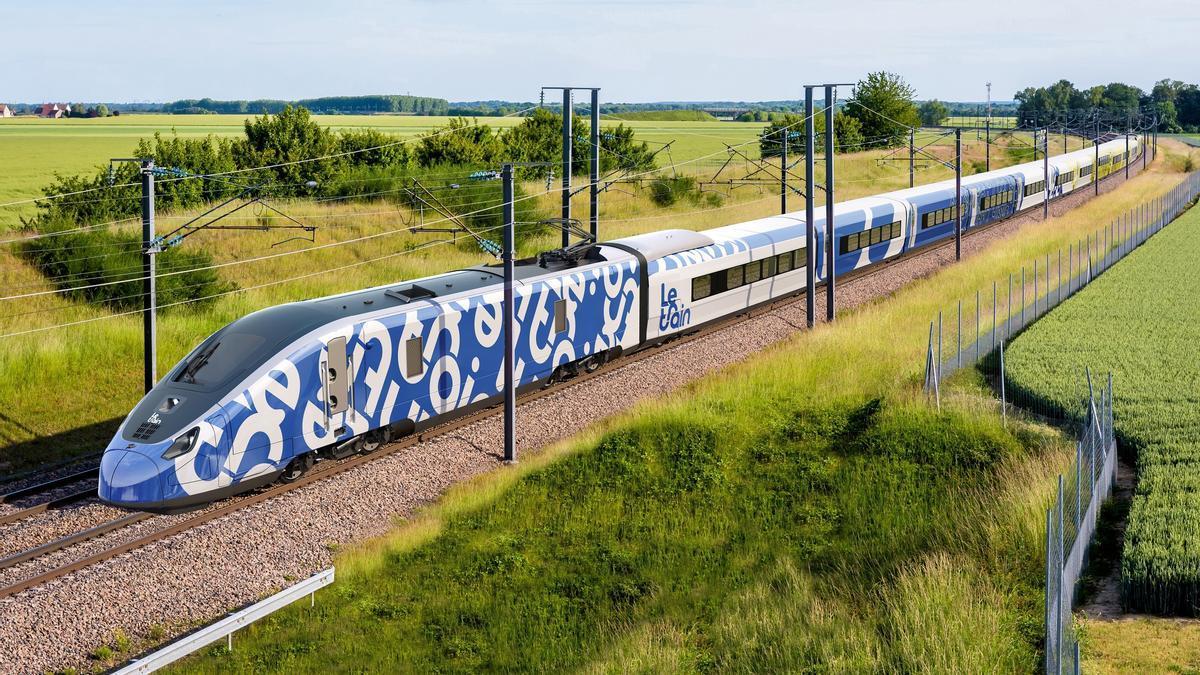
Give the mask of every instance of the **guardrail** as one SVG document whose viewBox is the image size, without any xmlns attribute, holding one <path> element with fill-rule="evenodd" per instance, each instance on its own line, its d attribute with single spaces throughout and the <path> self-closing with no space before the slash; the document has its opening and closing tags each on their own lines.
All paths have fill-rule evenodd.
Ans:
<svg viewBox="0 0 1200 675">
<path fill-rule="evenodd" d="M 270 597 L 236 612 L 223 619 L 191 633 L 168 645 L 143 657 L 133 660 L 121 669 L 115 671 L 116 675 L 127 675 L 151 673 L 224 638 L 232 650 L 232 637 L 233 633 L 268 615 L 289 605 L 308 594 L 315 605 L 315 591 L 333 583 L 335 576 L 335 568 L 330 568 Z"/>
</svg>

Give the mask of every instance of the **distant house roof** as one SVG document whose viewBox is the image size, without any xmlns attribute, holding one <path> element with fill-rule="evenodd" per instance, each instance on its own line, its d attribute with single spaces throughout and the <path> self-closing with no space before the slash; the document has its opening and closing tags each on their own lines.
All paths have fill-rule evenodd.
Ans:
<svg viewBox="0 0 1200 675">
<path fill-rule="evenodd" d="M 11 107 L 5 104 L 0 104 L 0 114 L 7 112 L 12 111 Z"/>
<path fill-rule="evenodd" d="M 60 113 L 65 114 L 69 112 L 69 105 L 56 103 L 52 104 L 48 103 L 39 106 L 36 113 L 42 116 L 53 116 Z"/>
</svg>

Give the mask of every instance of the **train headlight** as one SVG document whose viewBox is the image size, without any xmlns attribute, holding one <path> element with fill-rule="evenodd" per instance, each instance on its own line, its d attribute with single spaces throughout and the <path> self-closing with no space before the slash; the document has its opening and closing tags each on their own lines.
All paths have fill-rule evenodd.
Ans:
<svg viewBox="0 0 1200 675">
<path fill-rule="evenodd" d="M 183 455 L 191 451 L 195 447 L 200 431 L 199 427 L 194 427 L 185 434 L 177 438 L 167 450 L 162 454 L 162 458 L 169 460 Z"/>
</svg>

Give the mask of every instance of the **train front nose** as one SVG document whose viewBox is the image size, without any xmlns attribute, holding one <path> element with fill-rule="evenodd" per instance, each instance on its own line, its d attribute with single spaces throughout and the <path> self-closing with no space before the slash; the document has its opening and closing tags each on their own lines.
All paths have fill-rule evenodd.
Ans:
<svg viewBox="0 0 1200 675">
<path fill-rule="evenodd" d="M 111 449 L 104 453 L 100 467 L 98 495 L 103 501 L 123 507 L 140 508 L 148 504 L 156 504 L 162 500 L 162 487 L 160 477 L 160 469 L 153 460 L 135 450 L 125 449 Z"/>
</svg>

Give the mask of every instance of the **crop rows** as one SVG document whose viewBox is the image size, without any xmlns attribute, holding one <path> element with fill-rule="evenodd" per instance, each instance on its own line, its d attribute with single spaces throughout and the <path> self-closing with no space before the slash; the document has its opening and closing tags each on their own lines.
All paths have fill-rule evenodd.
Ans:
<svg viewBox="0 0 1200 675">
<path fill-rule="evenodd" d="M 1196 357 L 1200 336 L 1200 276 L 1195 273 L 1195 262 L 1200 256 L 1200 210 L 1193 209 L 1016 339 L 1008 352 L 1008 379 L 1012 384 L 1066 410 L 1079 410 L 1084 393 L 1081 389 L 1085 365 L 1095 373 L 1114 373 L 1116 434 L 1122 453 L 1135 452 L 1138 478 L 1130 511 L 1122 559 L 1122 601 L 1129 611 L 1192 616 L 1200 615 L 1200 361 Z"/>
</svg>

